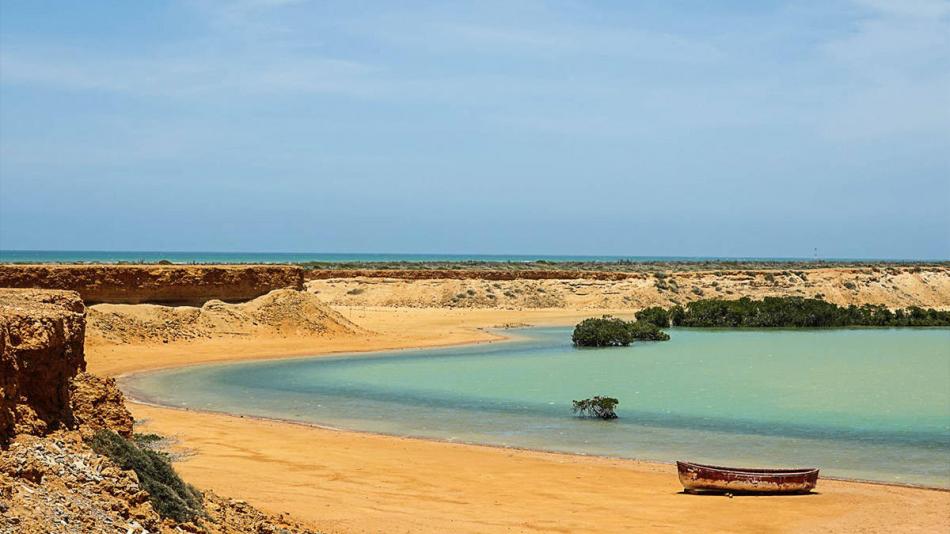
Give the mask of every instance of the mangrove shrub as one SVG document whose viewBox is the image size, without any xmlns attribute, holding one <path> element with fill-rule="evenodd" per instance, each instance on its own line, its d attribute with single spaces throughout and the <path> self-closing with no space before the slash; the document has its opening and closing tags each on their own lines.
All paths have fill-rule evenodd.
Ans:
<svg viewBox="0 0 950 534">
<path fill-rule="evenodd" d="M 950 326 L 950 311 L 943 311 L 913 307 L 893 311 L 882 305 L 870 305 L 842 307 L 818 298 L 790 297 L 766 297 L 757 301 L 744 297 L 736 300 L 704 299 L 691 302 L 684 308 L 671 308 L 670 313 L 671 322 L 674 326 L 697 327 L 806 327 L 810 328 L 862 326 L 883 327 L 918 326 Z"/>
<path fill-rule="evenodd" d="M 627 346 L 635 340 L 656 341 L 668 340 L 669 336 L 652 323 L 625 320 L 607 315 L 600 318 L 589 318 L 576 325 L 572 337 L 573 343 L 577 346 L 594 347 Z"/>
<path fill-rule="evenodd" d="M 618 418 L 614 410 L 619 403 L 618 399 L 604 396 L 596 396 L 586 399 L 573 401 L 573 412 L 587 417 L 593 417 L 608 420 Z"/>
<path fill-rule="evenodd" d="M 635 314 L 637 322 L 644 323 L 649 323 L 654 325 L 659 328 L 666 328 L 670 326 L 670 312 L 661 307 L 655 306 L 641 310 Z"/>
</svg>

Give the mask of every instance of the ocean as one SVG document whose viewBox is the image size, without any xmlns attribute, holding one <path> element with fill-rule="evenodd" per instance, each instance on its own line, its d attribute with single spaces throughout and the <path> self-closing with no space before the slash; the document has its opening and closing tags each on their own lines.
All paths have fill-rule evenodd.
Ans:
<svg viewBox="0 0 950 534">
<path fill-rule="evenodd" d="M 550 262 L 671 262 L 722 261 L 767 262 L 814 261 L 814 258 L 796 257 L 778 258 L 744 257 L 583 255 L 507 254 L 423 254 L 401 253 L 319 253 L 297 252 L 217 252 L 153 251 L 92 251 L 86 250 L 64 251 L 42 250 L 0 250 L 0 263 L 156 263 L 163 260 L 178 264 L 207 263 L 236 264 L 286 264 L 310 262 L 344 263 L 349 262 L 523 262 L 545 261 Z M 824 261 L 904 261 L 894 260 L 821 258 Z"/>
</svg>

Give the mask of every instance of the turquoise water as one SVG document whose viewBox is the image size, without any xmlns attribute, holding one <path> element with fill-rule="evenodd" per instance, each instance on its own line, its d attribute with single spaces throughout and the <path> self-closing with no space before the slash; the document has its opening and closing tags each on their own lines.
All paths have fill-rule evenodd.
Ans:
<svg viewBox="0 0 950 534">
<path fill-rule="evenodd" d="M 405 254 L 401 253 L 300 253 L 278 252 L 196 252 L 161 251 L 61 251 L 39 250 L 0 250 L 0 263 L 69 263 L 80 262 L 103 263 L 132 262 L 153 263 L 163 260 L 179 263 L 252 263 L 353 262 L 452 262 L 475 261 L 502 262 L 559 261 L 604 262 L 628 261 L 645 262 L 694 261 L 806 261 L 810 258 L 699 257 L 594 255 L 582 256 L 560 255 Z"/>
<path fill-rule="evenodd" d="M 678 459 L 757 466 L 819 466 L 825 475 L 950 487 L 950 329 L 759 330 L 711 330 L 671 329 L 671 341 L 611 349 L 575 349 L 569 345 L 569 328 L 519 329 L 518 341 L 447 349 L 406 351 L 368 356 L 320 358 L 205 366 L 130 377 L 124 384 L 134 393 L 163 404 L 303 421 L 352 429 L 499 445 L 666 461 Z M 570 411 L 571 400 L 602 394 L 620 398 L 619 420 L 607 422 L 575 418 Z"/>
</svg>

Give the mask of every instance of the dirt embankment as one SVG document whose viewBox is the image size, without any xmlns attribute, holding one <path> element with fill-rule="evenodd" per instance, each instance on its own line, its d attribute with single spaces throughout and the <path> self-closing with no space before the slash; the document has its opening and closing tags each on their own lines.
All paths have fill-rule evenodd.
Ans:
<svg viewBox="0 0 950 534">
<path fill-rule="evenodd" d="M 106 303 L 136 304 L 145 302 L 178 305 L 201 305 L 211 299 L 231 302 L 246 301 L 265 294 L 273 290 L 285 288 L 303 289 L 303 269 L 291 266 L 227 266 L 131 265 L 0 265 L 0 287 L 76 290 L 87 304 Z"/>
<path fill-rule="evenodd" d="M 578 310 L 591 309 L 637 309 L 655 305 L 668 306 L 705 298 L 737 299 L 741 297 L 790 296 L 818 297 L 840 305 L 879 304 L 894 308 L 912 306 L 950 308 L 950 269 L 943 267 L 884 267 L 817 269 L 805 271 L 759 270 L 651 273 L 623 273 L 560 271 L 531 272 L 507 271 L 336 271 L 337 278 L 316 278 L 307 282 L 307 288 L 329 304 L 345 306 L 424 307 L 518 309 L 562 308 Z"/>
<path fill-rule="evenodd" d="M 289 289 L 279 289 L 245 303 L 230 304 L 217 300 L 206 301 L 201 307 L 181 306 L 172 307 L 150 304 L 131 305 L 103 304 L 91 306 L 88 313 L 87 339 L 91 344 L 147 343 L 276 336 L 289 337 L 301 336 L 306 337 L 338 336 L 362 332 L 360 328 L 326 305 L 311 293 Z"/>
</svg>

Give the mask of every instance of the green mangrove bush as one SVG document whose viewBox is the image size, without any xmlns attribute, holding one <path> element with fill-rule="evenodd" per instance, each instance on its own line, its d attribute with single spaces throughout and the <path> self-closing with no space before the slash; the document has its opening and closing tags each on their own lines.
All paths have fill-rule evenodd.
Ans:
<svg viewBox="0 0 950 534">
<path fill-rule="evenodd" d="M 652 324 L 659 328 L 666 328 L 670 326 L 670 312 L 662 307 L 655 306 L 653 307 L 646 308 L 636 313 L 635 315 L 637 322 Z"/>
<path fill-rule="evenodd" d="M 792 297 L 766 297 L 757 301 L 744 297 L 736 300 L 704 299 L 688 303 L 685 308 L 675 307 L 668 310 L 672 326 L 697 327 L 806 327 L 810 328 L 859 326 L 878 327 L 917 327 L 950 326 L 950 311 L 920 308 L 915 306 L 904 309 L 891 310 L 883 305 L 841 306 L 816 298 Z"/>
<path fill-rule="evenodd" d="M 599 418 L 605 420 L 615 419 L 618 417 L 615 412 L 615 408 L 619 403 L 618 399 L 604 396 L 596 396 L 586 399 L 573 401 L 573 412 L 586 417 Z"/>
<path fill-rule="evenodd" d="M 600 318 L 588 318 L 576 325 L 572 335 L 572 341 L 576 346 L 593 347 L 628 346 L 635 340 L 652 341 L 659 341 L 668 340 L 669 336 L 654 324 L 645 322 L 629 321 L 607 315 Z"/>
</svg>

